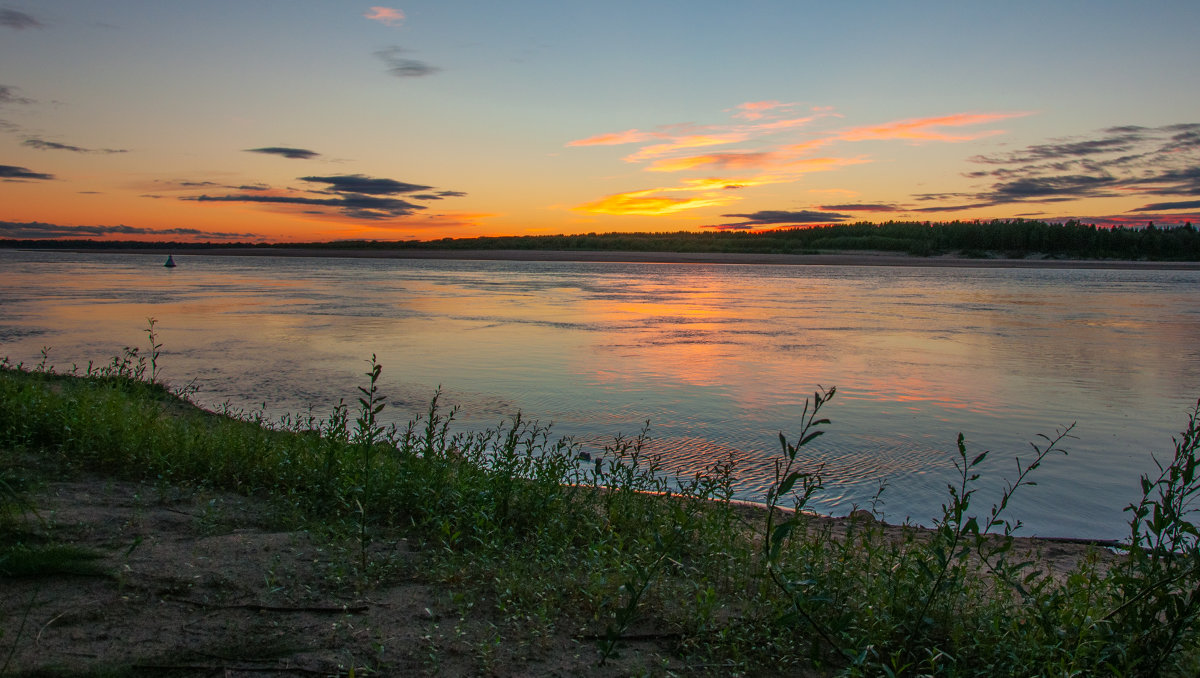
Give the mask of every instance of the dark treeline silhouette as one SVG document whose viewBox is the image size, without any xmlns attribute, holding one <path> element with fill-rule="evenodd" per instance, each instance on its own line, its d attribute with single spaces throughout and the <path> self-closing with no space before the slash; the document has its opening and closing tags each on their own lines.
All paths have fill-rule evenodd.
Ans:
<svg viewBox="0 0 1200 678">
<path fill-rule="evenodd" d="M 316 243 L 265 244 L 261 243 L 202 243 L 78 240 L 0 240 L 0 246 L 48 249 L 152 249 L 157 250 L 310 248 L 331 249 L 556 250 L 710 253 L 780 253 L 809 254 L 840 250 L 874 250 L 928 256 L 954 253 L 962 256 L 1022 258 L 1040 256 L 1066 259 L 1092 259 L 1200 261 L 1200 232 L 1191 224 L 1163 229 L 1152 224 L 1142 227 L 1100 227 L 1075 221 L 1056 223 L 1018 219 L 963 222 L 864 222 L 761 231 L 593 233 L 576 235 L 541 235 L 453 238 L 422 241 L 382 241 L 350 240 Z"/>
</svg>

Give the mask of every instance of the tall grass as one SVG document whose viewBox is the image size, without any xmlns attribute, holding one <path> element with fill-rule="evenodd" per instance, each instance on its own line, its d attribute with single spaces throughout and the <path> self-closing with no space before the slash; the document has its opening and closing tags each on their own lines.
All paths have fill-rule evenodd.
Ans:
<svg viewBox="0 0 1200 678">
<path fill-rule="evenodd" d="M 776 480 L 757 512 L 732 502 L 733 464 L 726 459 L 691 477 L 671 477 L 648 448 L 650 425 L 630 437 L 618 436 L 594 459 L 582 459 L 580 445 L 519 414 L 490 430 L 452 433 L 455 414 L 435 393 L 426 412 L 400 428 L 380 424 L 386 401 L 379 388 L 382 367 L 373 358 L 354 411 L 339 402 L 326 419 L 298 415 L 269 422 L 262 413 L 208 412 L 193 406 L 161 384 L 152 325 L 150 362 L 131 349 L 105 367 L 59 373 L 50 365 L 0 365 L 0 455 L 37 455 L 59 465 L 166 483 L 196 484 L 273 497 L 286 514 L 355 545 L 347 563 L 362 586 L 384 582 L 389 568 L 370 544 L 405 537 L 428 557 L 427 576 L 455 588 L 464 607 L 487 604 L 502 620 L 498 633 L 515 644 L 556 632 L 594 641 L 599 664 L 621 652 L 635 636 L 669 648 L 679 671 L 702 673 L 786 673 L 804 669 L 846 676 L 905 675 L 1192 675 L 1199 668 L 1200 568 L 1196 509 L 1200 409 L 1194 410 L 1158 476 L 1141 478 L 1142 498 L 1129 507 L 1130 531 L 1121 560 L 1106 567 L 1095 552 L 1066 576 L 1055 576 L 1018 546 L 1006 512 L 1041 464 L 1061 451 L 1070 429 L 1041 440 L 992 508 L 977 510 L 974 491 L 989 455 L 972 453 L 961 435 L 952 454 L 959 473 L 931 530 L 887 526 L 865 517 L 832 523 L 804 510 L 822 489 L 821 469 L 804 467 L 802 451 L 825 432 L 834 389 L 818 391 L 806 404 L 795 443 L 782 434 Z"/>
</svg>

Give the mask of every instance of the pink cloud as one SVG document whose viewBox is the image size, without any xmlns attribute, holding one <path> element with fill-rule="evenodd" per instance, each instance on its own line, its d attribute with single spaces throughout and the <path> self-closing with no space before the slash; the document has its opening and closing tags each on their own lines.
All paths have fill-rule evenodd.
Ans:
<svg viewBox="0 0 1200 678">
<path fill-rule="evenodd" d="M 784 103 L 774 100 L 766 100 L 768 101 L 748 102 L 740 104 L 733 109 L 726 109 L 735 111 L 732 116 L 736 119 L 749 120 L 751 121 L 763 118 L 767 113 L 772 111 L 792 109 L 800 105 L 796 103 Z"/>
<path fill-rule="evenodd" d="M 405 18 L 405 14 L 401 10 L 393 8 L 378 6 L 372 6 L 370 12 L 364 15 L 368 19 L 381 22 L 386 25 L 395 27 L 401 25 Z"/>
<path fill-rule="evenodd" d="M 924 118 L 902 120 L 880 125 L 855 127 L 837 134 L 838 139 L 848 141 L 879 140 L 904 140 L 959 142 L 973 140 L 1002 133 L 999 129 L 967 134 L 953 134 L 945 132 L 940 128 L 976 125 L 1030 115 L 1029 111 L 1016 113 L 990 113 L 974 114 L 966 113 Z"/>
<path fill-rule="evenodd" d="M 636 129 L 631 129 L 622 132 L 608 133 L 601 134 L 590 137 L 569 142 L 567 146 L 573 147 L 580 146 L 617 145 L 632 143 L 639 143 L 656 137 L 655 133 L 643 132 Z"/>
</svg>

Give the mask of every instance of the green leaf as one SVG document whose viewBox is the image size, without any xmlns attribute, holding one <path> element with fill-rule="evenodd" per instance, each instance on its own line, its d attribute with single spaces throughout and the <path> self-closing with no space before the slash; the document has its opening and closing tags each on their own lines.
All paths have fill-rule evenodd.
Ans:
<svg viewBox="0 0 1200 678">
<path fill-rule="evenodd" d="M 783 480 L 775 494 L 778 496 L 782 496 L 791 491 L 795 484 L 802 474 L 799 472 L 793 472 L 788 477 Z"/>
<path fill-rule="evenodd" d="M 802 447 L 806 445 L 811 441 L 820 436 L 825 432 L 822 431 L 815 431 L 802 438 L 801 440 L 797 445 L 797 447 Z"/>
</svg>

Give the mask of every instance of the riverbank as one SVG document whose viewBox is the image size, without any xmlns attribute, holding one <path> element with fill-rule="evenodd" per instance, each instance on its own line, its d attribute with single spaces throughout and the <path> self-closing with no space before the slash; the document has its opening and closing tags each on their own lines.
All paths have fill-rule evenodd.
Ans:
<svg viewBox="0 0 1200 678">
<path fill-rule="evenodd" d="M 968 257 L 950 255 L 925 257 L 861 251 L 811 254 L 716 253 L 561 250 L 374 249 L 308 248 L 273 247 L 269 248 L 201 248 L 181 250 L 164 247 L 135 248 L 73 249 L 66 251 L 157 254 L 162 256 L 199 255 L 230 256 L 374 258 L 391 259 L 474 260 L 553 262 L 662 263 L 699 264 L 756 264 L 802 266 L 894 266 L 917 267 L 1088 269 L 1144 270 L 1200 270 L 1200 262 L 1142 261 L 1083 259 Z"/>
<path fill-rule="evenodd" d="M 821 478 L 794 466 L 798 453 L 824 426 L 818 411 L 834 392 L 816 394 L 796 440 L 786 442 L 779 478 L 760 509 L 729 502 L 730 465 L 717 464 L 693 478 L 666 479 L 639 439 L 616 439 L 598 459 L 581 459 L 570 441 L 554 442 L 537 425 L 515 419 L 505 429 L 448 437 L 448 418 L 434 399 L 426 416 L 401 430 L 384 429 L 375 417 L 383 406 L 373 368 L 356 411 L 337 408 L 328 420 L 287 419 L 270 426 L 253 414 L 236 417 L 200 410 L 165 390 L 128 358 L 84 377 L 5 368 L 0 375 L 0 497 L 5 505 L 0 574 L 15 581 L 0 598 L 6 668 L 39 675 L 76 675 L 81 667 L 125 673 L 328 675 L 365 672 L 441 675 L 830 675 L 857 667 L 870 675 L 900 664 L 933 675 L 1021 676 L 1066 673 L 1191 676 L 1199 665 L 1197 573 L 1170 551 L 1196 548 L 1184 516 L 1160 518 L 1170 495 L 1192 492 L 1199 430 L 1195 415 L 1177 447 L 1169 480 L 1150 483 L 1138 510 L 1156 516 L 1149 532 L 1134 531 L 1134 550 L 1121 556 L 1081 545 L 1007 538 L 1004 510 L 971 508 L 973 474 L 985 455 L 958 458 L 963 474 L 934 530 L 882 525 L 863 513 L 839 521 L 768 507 L 803 506 Z M 1011 485 L 1015 495 L 1030 478 L 1023 475 Z"/>
</svg>

